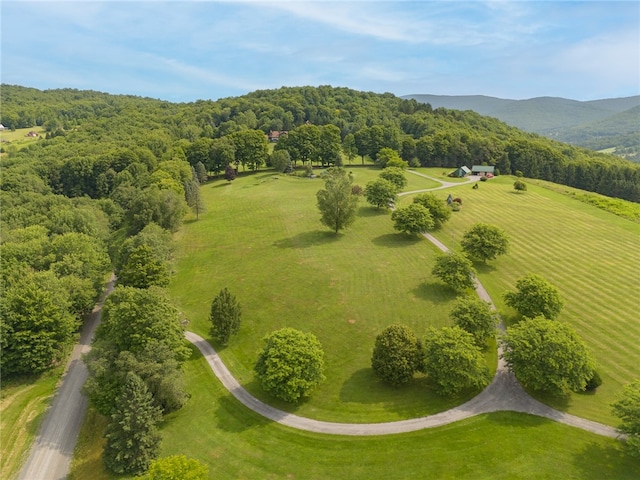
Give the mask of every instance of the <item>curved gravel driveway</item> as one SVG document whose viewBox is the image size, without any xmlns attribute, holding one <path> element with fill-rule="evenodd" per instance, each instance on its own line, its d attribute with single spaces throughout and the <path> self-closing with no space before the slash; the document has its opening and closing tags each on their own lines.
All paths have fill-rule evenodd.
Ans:
<svg viewBox="0 0 640 480">
<path fill-rule="evenodd" d="M 624 438 L 615 428 L 556 410 L 536 400 L 526 393 L 506 365 L 503 359 L 499 358 L 497 370 L 492 382 L 478 395 L 464 404 L 443 412 L 429 416 L 393 422 L 357 424 L 320 421 L 303 417 L 279 410 L 255 398 L 241 386 L 228 370 L 213 347 L 203 338 L 192 332 L 186 332 L 185 337 L 199 349 L 217 377 L 236 399 L 249 408 L 269 419 L 289 427 L 317 433 L 359 436 L 396 434 L 441 426 L 480 414 L 498 411 L 513 411 L 535 415 L 601 435 L 614 438 Z M 471 177 L 467 182 L 455 183 L 442 181 L 414 171 L 408 170 L 412 173 L 442 183 L 441 187 L 401 193 L 405 195 L 448 188 L 470 182 L 478 181 L 480 177 Z M 476 291 L 479 297 L 495 307 L 488 293 L 476 277 L 475 279 Z M 429 233 L 423 235 L 444 253 L 449 251 L 447 247 Z M 498 328 L 504 329 L 502 320 Z M 502 351 L 499 347 L 499 357 Z"/>
</svg>

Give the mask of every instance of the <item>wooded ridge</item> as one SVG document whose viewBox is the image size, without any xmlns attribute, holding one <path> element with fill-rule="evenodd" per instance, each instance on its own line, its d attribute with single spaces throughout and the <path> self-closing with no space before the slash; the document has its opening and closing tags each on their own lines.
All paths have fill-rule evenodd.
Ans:
<svg viewBox="0 0 640 480">
<path fill-rule="evenodd" d="M 407 99 L 414 99 L 423 103 L 428 103 L 434 108 L 441 107 L 460 110 L 471 110 L 483 115 L 491 116 L 523 130 L 539 134 L 560 141 L 596 150 L 613 149 L 616 154 L 633 161 L 639 161 L 640 141 L 640 95 L 589 101 L 579 101 L 555 97 L 539 97 L 523 100 L 512 100 L 480 95 L 454 96 L 418 94 L 401 97 Z"/>
</svg>

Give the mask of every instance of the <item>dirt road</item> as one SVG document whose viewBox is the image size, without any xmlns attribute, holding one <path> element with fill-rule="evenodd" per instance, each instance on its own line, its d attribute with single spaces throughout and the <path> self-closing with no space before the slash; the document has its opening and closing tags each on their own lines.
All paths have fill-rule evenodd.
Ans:
<svg viewBox="0 0 640 480">
<path fill-rule="evenodd" d="M 94 332 L 100 321 L 103 303 L 113 289 L 115 279 L 112 276 L 101 298 L 85 322 L 81 335 L 80 341 L 75 347 L 64 374 L 57 392 L 42 424 L 30 452 L 28 459 L 19 476 L 19 480 L 62 480 L 67 476 L 80 429 L 84 420 L 88 404 L 86 397 L 80 392 L 88 376 L 88 371 L 81 357 L 85 353 L 89 351 Z"/>
</svg>

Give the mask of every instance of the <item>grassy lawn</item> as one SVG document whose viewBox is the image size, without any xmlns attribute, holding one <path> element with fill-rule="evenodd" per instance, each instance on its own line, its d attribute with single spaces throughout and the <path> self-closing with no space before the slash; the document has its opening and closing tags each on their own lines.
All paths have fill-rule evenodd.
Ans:
<svg viewBox="0 0 640 480">
<path fill-rule="evenodd" d="M 44 416 L 44 412 L 52 398 L 61 373 L 61 367 L 36 378 L 17 379 L 2 384 L 0 404 L 0 456 L 2 460 L 0 470 L 0 479 L 12 478 L 18 474 L 20 468 L 27 458 L 28 450 L 34 439 Z"/>
<path fill-rule="evenodd" d="M 429 275 L 436 250 L 425 240 L 409 239 L 394 232 L 388 214 L 361 203 L 358 220 L 350 230 L 335 236 L 319 224 L 314 193 L 323 186 L 321 180 L 284 177 L 263 172 L 240 177 L 231 184 L 216 181 L 201 188 L 209 210 L 196 221 L 188 222 L 177 236 L 179 254 L 170 291 L 190 323 L 188 328 L 209 339 L 208 311 L 212 298 L 225 286 L 238 296 L 243 308 L 243 326 L 228 348 L 214 344 L 239 381 L 256 396 L 301 415 L 327 420 L 355 422 L 386 421 L 429 414 L 458 404 L 475 393 L 470 391 L 454 399 L 442 399 L 430 393 L 425 378 L 418 378 L 408 387 L 396 390 L 379 383 L 371 374 L 370 357 L 375 335 L 390 322 L 408 323 L 422 336 L 428 325 L 446 325 L 454 296 Z M 183 453 L 210 465 L 210 478 L 236 479 L 325 478 L 530 478 L 631 479 L 640 476 L 640 461 L 626 456 L 620 442 L 532 416 L 508 412 L 487 414 L 439 428 L 382 437 L 340 437 L 301 432 L 275 424 L 245 408 L 223 388 L 196 349 L 184 368 L 191 399 L 184 408 L 167 417 L 162 426 L 162 456 Z M 560 319 L 574 324 L 595 352 L 605 382 L 596 395 L 575 395 L 563 402 L 544 400 L 569 412 L 615 425 L 607 404 L 619 394 L 621 385 L 638 376 L 638 326 L 634 321 L 631 298 L 637 298 L 638 225 L 548 189 L 533 187 L 524 195 L 512 193 L 512 177 L 483 182 L 477 191 L 464 184 L 450 191 L 463 198 L 463 207 L 437 235 L 448 245 L 459 240 L 466 228 L 479 219 L 502 226 L 512 237 L 511 253 L 477 269 L 508 323 L 514 320 L 514 313 L 504 307 L 500 294 L 529 270 L 542 274 L 560 288 L 566 304 Z M 315 333 L 326 349 L 327 380 L 306 403 L 292 408 L 264 395 L 253 378 L 252 366 L 264 334 L 287 325 Z M 71 479 L 107 478 L 99 456 L 104 419 L 90 413 L 75 453 Z M 377 176 L 378 170 L 353 169 L 356 182 L 362 185 Z M 495 349 L 487 353 L 487 363 L 495 366 Z M 622 281 L 627 290 L 615 287 Z M 438 172 L 424 171 L 437 178 Z M 437 193 L 446 197 L 448 189 Z"/>
<path fill-rule="evenodd" d="M 503 228 L 511 238 L 511 253 L 486 264 L 477 265 L 481 281 L 488 290 L 507 322 L 515 321 L 515 313 L 504 305 L 502 293 L 513 288 L 516 280 L 530 272 L 540 274 L 560 289 L 565 306 L 558 320 L 574 326 L 595 354 L 604 383 L 595 395 L 575 394 L 567 399 L 540 398 L 548 404 L 576 415 L 615 425 L 617 421 L 610 413 L 609 404 L 621 394 L 623 385 L 640 377 L 640 330 L 636 302 L 640 295 L 638 276 L 640 269 L 640 225 L 616 216 L 557 192 L 530 184 L 527 193 L 518 194 L 513 191 L 513 177 L 498 177 L 481 184 L 477 191 L 466 185 L 443 191 L 440 196 L 455 192 L 463 201 L 463 208 L 435 235 L 449 246 L 460 239 L 466 230 L 478 221 L 494 224 Z M 411 198 L 403 198 L 402 202 L 410 202 Z"/>
<path fill-rule="evenodd" d="M 188 223 L 179 234 L 175 275 L 170 288 L 177 303 L 192 323 L 189 328 L 208 338 L 210 302 L 223 286 L 235 293 L 243 306 L 243 326 L 228 348 L 220 349 L 222 358 L 244 386 L 255 395 L 286 410 L 324 420 L 358 422 L 387 421 L 435 413 L 468 399 L 475 392 L 466 392 L 458 398 L 441 398 L 430 393 L 426 379 L 418 377 L 412 384 L 399 390 L 387 387 L 371 375 L 370 358 L 374 338 L 387 324 L 408 323 L 421 337 L 429 326 L 446 325 L 455 296 L 430 275 L 436 249 L 424 239 L 411 239 L 393 231 L 388 212 L 371 208 L 363 199 L 355 225 L 337 236 L 320 225 L 314 193 L 324 185 L 320 179 L 294 178 L 264 172 L 239 177 L 234 183 L 212 182 L 201 189 L 209 211 L 196 222 Z M 475 221 L 484 221 L 502 226 L 512 238 L 511 254 L 478 266 L 480 277 L 508 323 L 516 317 L 502 302 L 502 293 L 528 272 L 540 273 L 560 289 L 566 304 L 559 320 L 573 324 L 595 353 L 604 384 L 595 395 L 574 395 L 567 399 L 542 398 L 549 404 L 580 416 L 615 425 L 608 405 L 620 395 L 623 385 L 639 376 L 640 351 L 637 347 L 640 331 L 631 298 L 640 298 L 636 272 L 640 266 L 639 225 L 547 189 L 533 186 L 524 195 L 513 192 L 511 177 L 498 177 L 473 190 L 469 184 L 437 192 L 444 199 L 450 192 L 463 198 L 463 207 L 436 235 L 447 245 L 455 244 Z M 326 351 L 327 381 L 316 390 L 311 399 L 293 407 L 265 396 L 253 378 L 252 367 L 264 335 L 286 325 L 315 333 Z M 352 168 L 355 183 L 364 185 L 380 173 L 375 169 Z M 432 187 L 433 181 L 410 174 L 408 190 Z M 439 169 L 423 169 L 430 176 L 444 175 Z M 412 201 L 409 196 L 400 198 L 399 205 Z M 496 355 L 488 355 L 488 363 L 493 366 Z"/>
<path fill-rule="evenodd" d="M 228 348 L 219 349 L 225 363 L 250 392 L 282 408 L 319 419 L 356 422 L 389 421 L 442 411 L 471 397 L 476 392 L 466 392 L 457 398 L 442 398 L 431 393 L 424 377 L 401 389 L 390 388 L 371 375 L 370 358 L 376 335 L 390 323 L 406 323 L 422 337 L 430 325 L 445 326 L 456 295 L 429 277 L 436 249 L 425 239 L 409 238 L 394 231 L 388 211 L 371 208 L 362 200 L 357 222 L 347 231 L 336 236 L 320 224 L 314 193 L 324 186 L 321 179 L 305 179 L 259 173 L 241 177 L 229 185 L 220 181 L 204 186 L 201 191 L 209 210 L 198 221 L 187 224 L 179 234 L 175 275 L 170 286 L 172 295 L 191 323 L 189 328 L 207 338 L 209 330 L 208 315 L 211 301 L 224 286 L 238 297 L 243 309 L 243 326 Z M 315 333 L 325 349 L 327 381 L 316 390 L 310 400 L 294 407 L 280 403 L 264 394 L 254 380 L 252 369 L 263 336 L 286 325 Z M 353 168 L 354 182 L 363 185 L 378 176 L 379 170 Z M 411 189 L 429 188 L 434 182 L 411 174 Z M 495 355 L 491 351 L 488 355 L 491 366 L 495 366 Z"/>
<path fill-rule="evenodd" d="M 442 427 L 404 434 L 379 437 L 346 437 L 314 434 L 283 427 L 255 414 L 239 403 L 221 386 L 200 354 L 193 348 L 194 355 L 184 368 L 191 398 L 185 407 L 167 418 L 162 425 L 163 442 L 161 456 L 184 454 L 208 464 L 211 479 L 308 479 L 347 478 L 351 480 L 425 478 L 452 479 L 529 479 L 550 478 L 599 480 L 604 478 L 635 479 L 640 475 L 640 461 L 625 455 L 618 441 L 528 415 L 505 412 L 483 415 Z M 101 460 L 89 443 L 100 444 L 101 434 L 96 427 L 101 423 L 93 419 L 85 427 L 77 448 L 70 480 L 113 478 L 105 475 Z"/>
</svg>

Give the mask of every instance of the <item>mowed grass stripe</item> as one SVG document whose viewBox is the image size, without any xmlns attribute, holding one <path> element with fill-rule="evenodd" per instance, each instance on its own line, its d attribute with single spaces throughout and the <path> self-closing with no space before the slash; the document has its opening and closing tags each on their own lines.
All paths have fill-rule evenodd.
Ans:
<svg viewBox="0 0 640 480">
<path fill-rule="evenodd" d="M 535 187 L 522 195 L 512 193 L 512 179 L 502 177 L 483 184 L 475 192 L 466 186 L 453 189 L 463 200 L 463 207 L 437 235 L 443 241 L 450 242 L 452 234 L 458 238 L 477 221 L 499 225 L 511 236 L 511 253 L 486 265 L 478 265 L 480 277 L 501 310 L 511 319 L 512 312 L 503 305 L 502 293 L 514 288 L 515 281 L 528 273 L 538 273 L 558 287 L 566 303 L 560 319 L 573 325 L 594 351 L 605 377 L 611 379 L 593 396 L 573 396 L 562 408 L 578 415 L 582 413 L 596 420 L 616 423 L 609 411 L 608 403 L 621 393 L 622 386 L 640 375 L 639 322 L 633 299 L 639 297 L 638 271 L 640 266 L 640 251 L 638 244 L 640 229 L 638 225 L 550 191 Z"/>
</svg>

